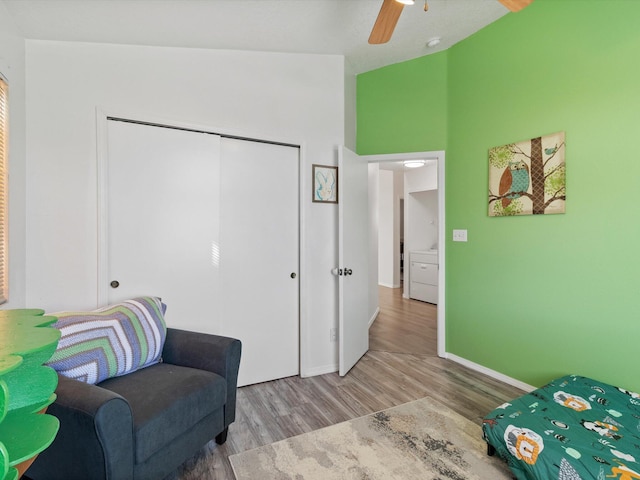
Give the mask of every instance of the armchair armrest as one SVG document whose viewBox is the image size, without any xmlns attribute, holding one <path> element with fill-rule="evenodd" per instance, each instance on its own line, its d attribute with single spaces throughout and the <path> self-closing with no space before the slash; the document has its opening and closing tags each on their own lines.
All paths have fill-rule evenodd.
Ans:
<svg viewBox="0 0 640 480">
<path fill-rule="evenodd" d="M 131 410 L 127 401 L 119 395 L 103 388 L 58 375 L 57 399 L 46 411 L 60 420 L 60 429 L 56 438 L 50 447 L 40 454 L 26 474 L 35 480 L 40 479 L 71 478 L 114 479 L 133 478 L 133 422 Z"/>
<path fill-rule="evenodd" d="M 225 427 L 235 420 L 235 414 L 237 383 L 241 352 L 241 342 L 236 339 L 210 334 L 188 331 L 172 328 L 168 328 L 162 356 L 163 362 L 167 363 L 210 371 L 219 375 L 227 380 L 227 397 L 225 405 Z"/>
</svg>

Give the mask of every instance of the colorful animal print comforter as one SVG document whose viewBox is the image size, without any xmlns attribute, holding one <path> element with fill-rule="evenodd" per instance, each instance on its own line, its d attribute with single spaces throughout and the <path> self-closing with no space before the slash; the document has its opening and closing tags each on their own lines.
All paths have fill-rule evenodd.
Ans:
<svg viewBox="0 0 640 480">
<path fill-rule="evenodd" d="M 486 441 L 507 463 L 518 480 L 578 480 L 597 479 L 640 480 L 640 394 L 583 377 L 573 375 L 560 378 L 535 391 L 500 406 L 486 416 L 483 422 L 483 434 Z"/>
</svg>

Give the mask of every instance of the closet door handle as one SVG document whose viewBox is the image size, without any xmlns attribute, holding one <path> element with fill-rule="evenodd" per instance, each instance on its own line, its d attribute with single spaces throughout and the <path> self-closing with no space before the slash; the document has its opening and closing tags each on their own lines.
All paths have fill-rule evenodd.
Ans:
<svg viewBox="0 0 640 480">
<path fill-rule="evenodd" d="M 116 280 L 112 281 L 111 280 L 110 285 L 113 289 L 114 287 L 114 289 L 119 287 L 119 282 Z"/>
</svg>

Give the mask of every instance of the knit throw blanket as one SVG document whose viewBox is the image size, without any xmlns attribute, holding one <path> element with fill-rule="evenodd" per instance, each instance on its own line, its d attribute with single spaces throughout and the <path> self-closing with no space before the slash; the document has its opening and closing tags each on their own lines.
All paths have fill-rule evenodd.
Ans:
<svg viewBox="0 0 640 480">
<path fill-rule="evenodd" d="M 159 362 L 166 336 L 166 328 L 164 317 L 166 306 L 156 297 L 140 297 L 90 312 L 61 312 L 50 314 L 57 317 L 58 321 L 51 326 L 60 330 L 61 336 L 57 349 L 48 364 L 62 375 L 87 383 L 95 384 L 112 377 L 120 376 Z"/>
</svg>

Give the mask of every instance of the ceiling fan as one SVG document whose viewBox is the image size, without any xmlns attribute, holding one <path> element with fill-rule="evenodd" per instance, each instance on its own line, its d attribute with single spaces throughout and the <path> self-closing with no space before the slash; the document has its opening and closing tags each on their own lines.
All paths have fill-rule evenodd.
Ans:
<svg viewBox="0 0 640 480">
<path fill-rule="evenodd" d="M 405 5 L 412 5 L 415 0 L 383 0 L 381 8 L 369 38 L 368 43 L 373 44 L 381 44 L 389 42 L 401 13 Z M 535 0 L 497 0 L 513 12 L 517 12 L 530 4 Z M 428 8 L 427 1 L 425 0 L 424 9 L 427 12 Z"/>
</svg>

